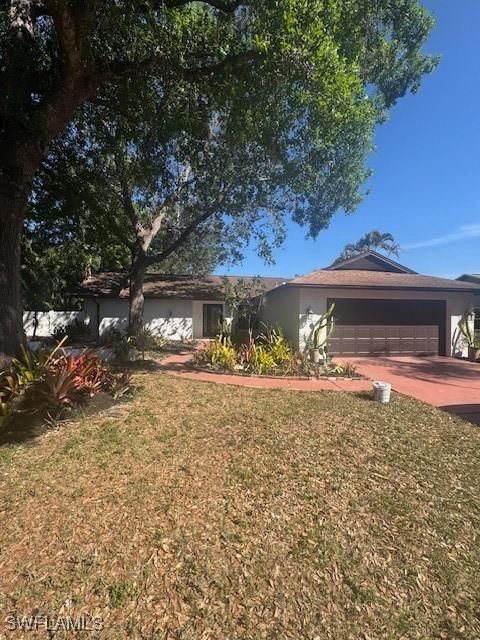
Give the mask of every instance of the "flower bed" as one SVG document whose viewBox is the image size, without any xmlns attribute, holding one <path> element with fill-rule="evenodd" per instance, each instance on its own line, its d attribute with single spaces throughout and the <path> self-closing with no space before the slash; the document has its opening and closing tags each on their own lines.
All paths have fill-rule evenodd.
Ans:
<svg viewBox="0 0 480 640">
<path fill-rule="evenodd" d="M 192 364 L 194 368 L 205 371 L 250 376 L 294 378 L 334 378 L 339 377 L 360 378 L 356 371 L 355 365 L 348 363 L 334 363 L 330 361 L 316 364 L 311 361 L 305 353 L 295 351 L 284 337 L 280 329 L 270 329 L 256 338 L 250 336 L 246 342 L 235 344 L 231 337 L 227 335 L 219 336 L 204 348 L 195 354 Z"/>
<path fill-rule="evenodd" d="M 9 370 L 0 373 L 0 426 L 4 427 L 13 423 L 21 423 L 33 418 L 55 420 L 59 419 L 66 411 L 81 405 L 98 393 L 108 393 L 115 399 L 124 395 L 131 387 L 130 375 L 113 373 L 98 357 L 95 349 L 86 349 L 77 355 L 68 354 L 61 349 L 61 342 L 51 353 L 39 351 L 35 354 L 25 349 L 22 358 L 13 359 Z"/>
</svg>

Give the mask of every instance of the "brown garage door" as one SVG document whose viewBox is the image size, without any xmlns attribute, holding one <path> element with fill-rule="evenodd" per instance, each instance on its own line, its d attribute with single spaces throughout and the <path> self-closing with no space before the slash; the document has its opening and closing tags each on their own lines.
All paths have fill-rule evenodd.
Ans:
<svg viewBox="0 0 480 640">
<path fill-rule="evenodd" d="M 369 326 L 361 325 L 353 326 L 337 325 L 329 350 L 333 355 L 350 356 L 381 355 L 405 355 L 438 354 L 439 336 L 438 326 Z"/>
<path fill-rule="evenodd" d="M 330 353 L 338 355 L 400 355 L 436 354 L 445 355 L 445 335 L 446 301 L 424 300 L 397 300 L 337 298 L 327 301 L 335 304 L 334 314 L 337 326 L 330 347 Z"/>
</svg>

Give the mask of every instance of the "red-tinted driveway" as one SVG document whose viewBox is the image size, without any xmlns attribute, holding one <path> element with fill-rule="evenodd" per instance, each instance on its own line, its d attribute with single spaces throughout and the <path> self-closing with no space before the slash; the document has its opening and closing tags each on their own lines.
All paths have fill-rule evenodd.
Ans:
<svg viewBox="0 0 480 640">
<path fill-rule="evenodd" d="M 473 363 L 452 358 L 438 357 L 393 357 L 363 358 L 354 358 L 348 359 L 356 364 L 360 373 L 374 380 L 381 380 L 391 383 L 394 390 L 406 394 L 433 405 L 453 412 L 480 424 L 480 363 Z"/>
</svg>

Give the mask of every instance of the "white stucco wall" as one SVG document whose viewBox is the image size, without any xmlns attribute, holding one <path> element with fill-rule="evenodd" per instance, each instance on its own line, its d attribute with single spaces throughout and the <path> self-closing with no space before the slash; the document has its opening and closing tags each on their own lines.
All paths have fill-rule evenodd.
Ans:
<svg viewBox="0 0 480 640">
<path fill-rule="evenodd" d="M 268 293 L 265 299 L 264 304 L 261 310 L 261 321 L 272 326 L 277 325 L 281 327 L 287 340 L 297 349 L 299 345 L 299 308 L 300 310 L 299 294 L 300 290 L 295 287 L 280 287 Z"/>
<path fill-rule="evenodd" d="M 193 325 L 192 302 L 191 300 L 145 299 L 144 316 L 144 324 L 148 327 L 155 333 L 170 340 L 185 340 L 192 339 L 193 335 Z"/>
<path fill-rule="evenodd" d="M 231 315 L 225 304 L 217 301 L 199 301 L 167 299 L 150 299 L 146 298 L 144 309 L 144 323 L 155 333 L 171 340 L 201 339 L 203 335 L 203 304 L 223 304 L 224 310 L 224 318 L 231 323 Z M 101 336 L 110 329 L 126 330 L 128 323 L 129 304 L 128 300 L 108 299 L 98 299 L 99 311 L 99 332 Z M 96 301 L 86 299 L 84 307 L 86 316 L 90 319 L 93 328 L 96 329 Z"/>
<path fill-rule="evenodd" d="M 312 329 L 318 321 L 320 317 L 327 309 L 327 299 L 332 298 L 407 300 L 446 300 L 446 355 L 466 355 L 466 349 L 460 345 L 454 350 L 453 345 L 453 337 L 459 321 L 466 309 L 470 309 L 476 304 L 474 295 L 458 292 L 403 291 L 360 289 L 325 289 L 310 287 L 301 287 L 299 291 L 298 319 L 299 335 L 299 347 L 304 347 Z M 307 317 L 306 311 L 312 309 L 313 314 Z"/>
<path fill-rule="evenodd" d="M 156 334 L 172 340 L 183 340 L 192 338 L 192 302 L 188 300 L 163 300 L 146 298 L 144 309 L 144 324 Z M 111 329 L 123 331 L 128 327 L 129 305 L 129 300 L 109 299 L 98 299 L 99 311 L 99 334 L 102 335 Z M 95 315 L 95 302 L 91 302 L 87 307 L 88 311 Z"/>
<path fill-rule="evenodd" d="M 71 324 L 75 321 L 89 323 L 89 319 L 84 310 L 78 311 L 52 311 L 45 312 L 25 311 L 23 314 L 23 324 L 26 335 L 31 337 L 34 333 L 38 337 L 50 337 L 56 329 Z M 35 323 L 37 323 L 36 332 L 35 329 Z"/>
</svg>

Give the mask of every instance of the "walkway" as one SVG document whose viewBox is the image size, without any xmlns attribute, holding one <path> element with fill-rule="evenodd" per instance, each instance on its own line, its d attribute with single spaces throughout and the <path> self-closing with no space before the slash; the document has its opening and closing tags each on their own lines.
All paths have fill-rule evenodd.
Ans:
<svg viewBox="0 0 480 640">
<path fill-rule="evenodd" d="M 333 379 L 303 379 L 232 375 L 194 370 L 186 364 L 192 359 L 192 352 L 184 352 L 166 357 L 161 362 L 161 368 L 165 373 L 192 380 L 221 384 L 255 388 L 296 390 L 307 391 L 315 391 L 324 390 L 358 392 L 372 389 L 371 380 L 354 380 L 338 378 Z"/>
</svg>

